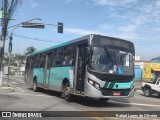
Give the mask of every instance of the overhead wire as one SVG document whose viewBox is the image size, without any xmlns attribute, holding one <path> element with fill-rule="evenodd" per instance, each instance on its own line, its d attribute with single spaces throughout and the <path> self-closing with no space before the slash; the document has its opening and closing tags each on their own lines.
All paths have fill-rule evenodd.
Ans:
<svg viewBox="0 0 160 120">
<path fill-rule="evenodd" d="M 51 40 L 42 39 L 40 38 L 36 38 L 25 36 L 20 35 L 16 34 L 13 34 L 13 36 L 20 37 L 21 38 L 28 39 L 36 41 L 46 42 L 57 43 L 63 43 L 65 41 L 59 42 L 55 42 Z"/>
</svg>

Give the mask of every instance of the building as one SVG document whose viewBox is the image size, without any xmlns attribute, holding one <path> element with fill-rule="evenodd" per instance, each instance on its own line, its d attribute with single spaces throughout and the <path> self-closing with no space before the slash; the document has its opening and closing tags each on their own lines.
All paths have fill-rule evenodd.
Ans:
<svg viewBox="0 0 160 120">
<path fill-rule="evenodd" d="M 160 55 L 159 57 L 151 59 L 151 63 L 160 63 Z"/>
</svg>

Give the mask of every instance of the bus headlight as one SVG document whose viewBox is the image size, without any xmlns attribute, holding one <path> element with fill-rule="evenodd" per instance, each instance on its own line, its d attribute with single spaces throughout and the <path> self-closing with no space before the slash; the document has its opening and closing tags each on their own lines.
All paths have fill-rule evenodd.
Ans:
<svg viewBox="0 0 160 120">
<path fill-rule="evenodd" d="M 99 84 L 96 82 L 90 79 L 88 79 L 88 83 L 97 89 L 100 90 L 100 84 Z"/>
</svg>

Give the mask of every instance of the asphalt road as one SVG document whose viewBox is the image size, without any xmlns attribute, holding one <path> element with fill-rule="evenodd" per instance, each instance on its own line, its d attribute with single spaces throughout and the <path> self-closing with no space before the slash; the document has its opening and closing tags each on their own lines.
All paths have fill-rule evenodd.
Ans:
<svg viewBox="0 0 160 120">
<path fill-rule="evenodd" d="M 119 111 L 118 115 L 123 115 L 123 111 L 135 111 L 131 113 L 131 115 L 134 113 L 136 115 L 140 113 L 139 111 L 160 111 L 160 98 L 155 95 L 151 97 L 145 97 L 142 91 L 140 90 L 135 91 L 135 93 L 134 97 L 130 98 L 121 98 L 111 99 L 107 102 L 106 103 L 102 103 L 96 100 L 83 98 L 81 97 L 74 97 L 74 101 L 70 102 L 66 102 L 65 100 L 61 98 L 59 93 L 53 91 L 43 90 L 42 89 L 38 92 L 33 92 L 32 87 L 33 86 L 27 86 L 21 77 L 11 77 L 10 81 L 13 88 L 14 88 L 14 92 L 8 93 L 0 93 L 0 111 L 40 111 L 45 113 L 45 111 L 71 111 L 69 112 L 59 112 L 55 112 L 54 114 L 58 116 L 62 115 L 63 116 L 74 116 L 76 117 L 69 118 L 71 117 L 64 118 L 67 119 L 90 119 L 103 120 L 103 119 L 110 120 L 136 119 L 137 120 L 142 119 L 149 120 L 151 119 L 158 120 L 158 118 L 149 118 L 145 117 L 141 118 L 137 117 L 138 116 L 129 116 L 129 118 L 124 116 L 120 116 L 116 118 L 108 117 L 110 116 L 104 117 L 97 117 L 95 116 L 100 114 L 102 115 L 107 113 L 105 111 Z M 53 119 L 57 119 L 59 120 L 64 119 L 63 117 L 56 117 Z M 90 118 L 83 117 L 83 115 L 88 115 L 89 117 Z M 6 84 L 6 78 L 3 82 L 3 84 Z M 77 118 L 76 115 L 77 115 L 81 116 Z M 16 118 L 11 118 L 16 120 L 18 119 Z M 51 113 L 47 113 L 53 115 L 53 113 Z M 90 111 L 94 111 L 95 112 L 90 112 Z M 48 119 L 52 119 L 50 118 L 45 118 Z M 100 112 L 100 111 L 104 111 L 104 112 Z M 4 119 L 6 120 L 6 118 L 2 118 Z M 72 112 L 75 111 L 77 112 Z"/>
</svg>

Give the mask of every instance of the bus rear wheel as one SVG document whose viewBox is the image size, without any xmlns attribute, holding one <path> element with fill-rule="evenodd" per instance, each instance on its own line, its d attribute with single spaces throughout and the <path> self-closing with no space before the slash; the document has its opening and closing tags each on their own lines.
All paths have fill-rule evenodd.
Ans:
<svg viewBox="0 0 160 120">
<path fill-rule="evenodd" d="M 34 78 L 33 85 L 33 91 L 36 92 L 38 91 L 37 82 L 36 78 L 35 80 Z"/>
<path fill-rule="evenodd" d="M 64 87 L 64 99 L 69 102 L 72 100 L 72 95 L 70 93 L 70 86 L 68 82 L 67 82 Z"/>
</svg>

